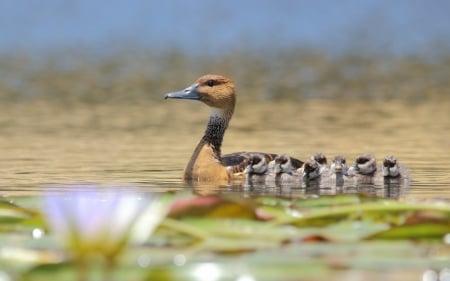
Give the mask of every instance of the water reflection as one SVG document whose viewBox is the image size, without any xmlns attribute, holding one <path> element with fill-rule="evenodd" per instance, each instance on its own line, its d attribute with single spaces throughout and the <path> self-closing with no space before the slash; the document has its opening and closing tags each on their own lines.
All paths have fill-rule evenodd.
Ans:
<svg viewBox="0 0 450 281">
<path fill-rule="evenodd" d="M 381 197 L 385 198 L 398 199 L 407 194 L 410 187 L 394 183 L 386 182 L 385 184 L 379 185 L 367 184 L 351 185 L 333 186 L 307 185 L 281 184 L 267 185 L 264 183 L 235 182 L 230 185 L 216 185 L 212 183 L 192 183 L 185 184 L 194 190 L 194 192 L 200 195 L 217 195 L 231 193 L 240 193 L 246 197 L 269 196 L 274 196 L 292 198 L 302 198 L 306 196 L 338 195 L 345 194 L 359 194 L 371 197 Z"/>
</svg>

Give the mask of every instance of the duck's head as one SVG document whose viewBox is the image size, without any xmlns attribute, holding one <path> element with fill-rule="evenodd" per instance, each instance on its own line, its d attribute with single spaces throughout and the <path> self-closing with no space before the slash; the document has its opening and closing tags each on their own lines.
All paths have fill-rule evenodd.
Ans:
<svg viewBox="0 0 450 281">
<path fill-rule="evenodd" d="M 319 152 L 315 153 L 315 154 L 311 156 L 311 159 L 316 161 L 321 165 L 325 165 L 327 164 L 327 160 L 326 156 L 322 153 L 320 152 Z"/>
<path fill-rule="evenodd" d="M 296 172 L 294 167 L 293 166 L 290 156 L 286 154 L 278 154 L 273 161 L 274 174 L 278 174 L 285 173 L 289 174 L 293 174 Z"/>
<path fill-rule="evenodd" d="M 346 165 L 346 160 L 344 156 L 338 155 L 334 157 L 330 166 L 330 169 L 331 173 L 337 173 L 346 174 L 348 169 Z"/>
<path fill-rule="evenodd" d="M 313 159 L 310 159 L 304 163 L 303 168 L 303 172 L 302 176 L 304 180 L 312 180 L 318 178 L 320 175 L 320 165 L 317 161 Z"/>
<path fill-rule="evenodd" d="M 393 156 L 388 156 L 390 157 L 386 157 L 383 162 L 383 176 L 386 177 L 395 177 L 399 176 L 400 173 L 396 158 Z"/>
<path fill-rule="evenodd" d="M 213 108 L 225 110 L 233 110 L 234 108 L 236 98 L 235 93 L 235 87 L 233 81 L 229 78 L 221 75 L 207 74 L 197 79 L 195 83 L 183 90 L 166 94 L 165 98 L 198 100 Z"/>
<path fill-rule="evenodd" d="M 373 174 L 376 170 L 377 169 L 376 165 L 376 161 L 374 156 L 370 154 L 364 154 L 357 157 L 354 164 L 352 165 L 348 171 L 348 174 L 351 175 L 359 174 L 364 175 L 369 175 Z"/>
</svg>

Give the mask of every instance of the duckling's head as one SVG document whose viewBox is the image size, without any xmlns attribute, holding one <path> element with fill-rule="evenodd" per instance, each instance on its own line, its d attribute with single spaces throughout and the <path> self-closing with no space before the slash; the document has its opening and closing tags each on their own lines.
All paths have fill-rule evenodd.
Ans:
<svg viewBox="0 0 450 281">
<path fill-rule="evenodd" d="M 211 74 L 207 74 L 197 79 L 195 83 L 183 90 L 166 94 L 165 98 L 198 100 L 213 108 L 225 110 L 233 110 L 235 105 L 236 96 L 235 95 L 235 87 L 233 81 L 229 78 L 221 75 Z"/>
<path fill-rule="evenodd" d="M 350 175 L 358 174 L 365 175 L 369 175 L 373 174 L 376 170 L 377 169 L 376 165 L 376 161 L 374 156 L 370 154 L 364 154 L 357 157 L 354 164 L 352 165 L 348 171 L 349 176 Z"/>
<path fill-rule="evenodd" d="M 303 166 L 303 172 L 302 176 L 304 180 L 312 180 L 320 176 L 320 167 L 319 163 L 315 160 L 314 159 L 310 159 L 306 161 Z"/>
<path fill-rule="evenodd" d="M 268 163 L 266 158 L 263 154 L 254 153 L 249 156 L 248 162 L 246 167 L 244 171 L 245 174 L 261 174 L 259 175 L 265 174 L 268 168 Z"/>
<path fill-rule="evenodd" d="M 279 174 L 283 173 L 294 174 L 295 172 L 295 168 L 294 168 L 290 157 L 286 154 L 278 154 L 273 161 L 273 166 L 275 174 Z"/>
<path fill-rule="evenodd" d="M 383 162 L 383 176 L 386 177 L 396 177 L 400 175 L 399 166 L 398 166 L 396 158 L 393 156 L 388 156 L 390 157 L 386 157 Z"/>
<path fill-rule="evenodd" d="M 311 156 L 311 159 L 316 161 L 321 165 L 325 165 L 327 164 L 327 160 L 326 156 L 322 153 L 320 152 L 319 152 L 315 153 L 315 154 Z"/>
<path fill-rule="evenodd" d="M 346 165 L 346 160 L 344 156 L 338 155 L 334 157 L 330 166 L 330 170 L 332 174 L 337 173 L 346 174 L 348 169 Z"/>
</svg>

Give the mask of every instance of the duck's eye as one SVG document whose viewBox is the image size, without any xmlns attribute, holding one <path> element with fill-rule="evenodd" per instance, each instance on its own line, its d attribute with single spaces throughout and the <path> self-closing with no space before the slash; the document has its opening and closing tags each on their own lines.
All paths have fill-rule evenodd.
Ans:
<svg viewBox="0 0 450 281">
<path fill-rule="evenodd" d="M 208 80 L 206 83 L 207 86 L 212 87 L 215 85 L 215 81 L 213 80 Z"/>
</svg>

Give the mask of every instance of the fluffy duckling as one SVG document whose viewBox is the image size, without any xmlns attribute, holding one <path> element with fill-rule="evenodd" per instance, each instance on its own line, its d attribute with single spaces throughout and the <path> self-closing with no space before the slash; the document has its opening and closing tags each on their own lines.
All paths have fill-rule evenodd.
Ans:
<svg viewBox="0 0 450 281">
<path fill-rule="evenodd" d="M 348 168 L 346 164 L 346 159 L 345 157 L 341 155 L 338 155 L 334 157 L 330 166 L 330 172 L 333 174 L 339 174 L 346 175 L 348 170 Z"/>
<path fill-rule="evenodd" d="M 373 176 L 377 170 L 376 161 L 375 157 L 373 155 L 369 154 L 364 154 L 357 157 L 354 164 L 349 168 L 348 173 L 349 176 L 361 175 L 368 176 Z"/>
<path fill-rule="evenodd" d="M 321 152 L 317 152 L 310 157 L 310 160 L 317 162 L 318 167 L 319 165 L 320 170 L 320 174 L 323 174 L 328 171 L 327 160 L 326 156 L 322 153 Z M 296 171 L 300 174 L 303 174 L 304 172 L 304 165 L 303 165 Z M 312 163 L 313 162 L 309 163 L 312 164 Z"/>
<path fill-rule="evenodd" d="M 381 184 L 383 181 L 383 175 L 379 171 L 376 164 L 376 160 L 374 156 L 370 154 L 364 154 L 359 156 L 355 159 L 355 163 L 348 169 L 347 175 L 353 179 L 355 184 Z"/>
<path fill-rule="evenodd" d="M 181 91 L 169 93 L 165 95 L 165 99 L 184 99 L 201 101 L 211 108 L 209 119 L 204 134 L 195 149 L 187 165 L 184 170 L 183 178 L 187 181 L 204 181 L 227 182 L 234 178 L 235 169 L 229 166 L 237 166 L 241 168 L 243 173 L 244 165 L 241 164 L 250 157 L 247 152 L 241 153 L 235 153 L 227 155 L 221 155 L 221 147 L 224 135 L 233 114 L 236 102 L 235 85 L 231 79 L 221 75 L 208 74 L 199 78 L 195 83 Z"/>
<path fill-rule="evenodd" d="M 269 164 L 273 169 L 275 174 L 279 174 L 284 173 L 292 175 L 296 174 L 297 169 L 301 167 L 303 164 L 303 162 L 299 160 L 289 156 L 286 154 L 278 154 L 273 161 Z"/>
<path fill-rule="evenodd" d="M 383 163 L 382 168 L 383 174 L 385 181 L 403 183 L 408 183 L 410 180 L 410 175 L 406 168 L 398 163 L 397 159 L 393 156 L 387 156 L 389 157 L 385 157 Z"/>
<path fill-rule="evenodd" d="M 273 186 L 275 183 L 275 176 L 273 172 L 273 167 L 269 166 L 269 162 L 273 161 L 273 157 L 268 156 L 267 154 L 259 153 L 251 153 L 250 156 L 246 162 L 246 167 L 244 170 L 246 185 L 251 186 L 262 186 L 260 187 Z"/>
<path fill-rule="evenodd" d="M 342 186 L 345 184 L 350 183 L 352 182 L 348 175 L 347 176 L 348 168 L 346 164 L 346 159 L 343 155 L 338 155 L 333 158 L 333 159 L 329 169 L 330 183 L 330 185 Z"/>
<path fill-rule="evenodd" d="M 316 153 L 312 155 L 310 159 L 312 159 L 318 162 L 318 164 L 323 165 L 321 166 L 325 165 L 326 167 L 327 163 L 327 159 L 326 157 L 323 153 L 319 152 L 316 152 Z"/>
<path fill-rule="evenodd" d="M 281 184 L 285 183 L 292 184 L 299 182 L 300 178 L 296 170 L 303 165 L 303 162 L 295 158 L 291 157 L 286 154 L 278 154 L 269 164 L 269 168 L 272 172 L 271 176 L 267 179 L 269 183 L 273 181 L 277 184 Z"/>
<path fill-rule="evenodd" d="M 322 175 L 321 170 L 321 166 L 317 161 L 313 159 L 308 159 L 304 164 L 301 170 L 302 170 L 302 178 L 304 182 L 320 179 L 321 175 Z"/>
<path fill-rule="evenodd" d="M 244 173 L 250 175 L 264 175 L 270 172 L 269 169 L 269 162 L 273 159 L 269 155 L 261 153 L 251 153 L 249 158 L 246 162 L 246 169 L 245 167 Z"/>
</svg>

